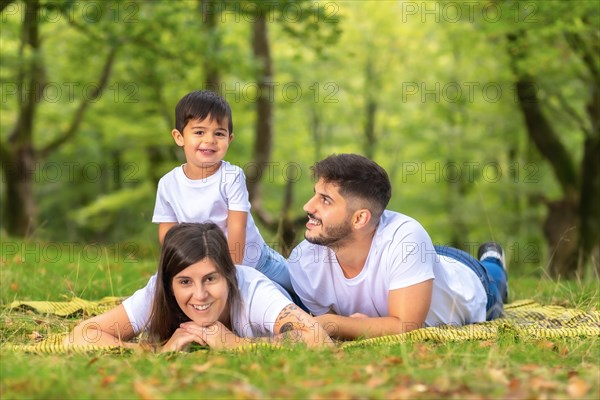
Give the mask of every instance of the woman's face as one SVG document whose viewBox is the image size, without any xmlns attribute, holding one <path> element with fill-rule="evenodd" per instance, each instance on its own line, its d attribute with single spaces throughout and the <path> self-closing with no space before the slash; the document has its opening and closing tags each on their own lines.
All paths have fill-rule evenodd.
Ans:
<svg viewBox="0 0 600 400">
<path fill-rule="evenodd" d="M 178 305 L 185 314 L 194 322 L 200 325 L 210 325 L 218 320 L 224 323 L 229 319 L 229 308 L 227 302 L 229 292 L 227 282 L 224 276 L 219 273 L 215 264 L 211 259 L 206 258 L 189 266 L 176 275 L 172 281 L 173 292 Z"/>
</svg>

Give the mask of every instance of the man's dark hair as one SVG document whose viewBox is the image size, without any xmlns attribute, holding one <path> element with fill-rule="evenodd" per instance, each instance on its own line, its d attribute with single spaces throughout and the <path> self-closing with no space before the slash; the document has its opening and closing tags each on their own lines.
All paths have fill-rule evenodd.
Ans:
<svg viewBox="0 0 600 400">
<path fill-rule="evenodd" d="M 225 99 L 213 92 L 205 90 L 199 90 L 187 94 L 179 101 L 175 109 L 175 126 L 178 131 L 183 134 L 183 130 L 189 121 L 193 119 L 203 120 L 209 116 L 220 124 L 226 117 L 228 120 L 228 126 L 229 134 L 233 134 L 233 124 L 231 108 Z"/>
<path fill-rule="evenodd" d="M 339 188 L 340 195 L 360 199 L 366 201 L 375 221 L 379 221 L 381 215 L 385 209 L 391 197 L 391 186 L 389 178 L 385 170 L 375 162 L 363 156 L 355 154 L 334 154 L 316 163 L 312 168 L 315 180 L 322 179 L 328 183 L 335 183 Z"/>
</svg>

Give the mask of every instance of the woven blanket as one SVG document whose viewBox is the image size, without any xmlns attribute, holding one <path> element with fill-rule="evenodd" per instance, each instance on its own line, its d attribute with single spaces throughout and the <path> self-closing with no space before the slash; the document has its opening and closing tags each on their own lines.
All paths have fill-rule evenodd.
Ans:
<svg viewBox="0 0 600 400">
<path fill-rule="evenodd" d="M 111 309 L 120 303 L 124 299 L 117 297 L 105 297 L 98 301 L 90 301 L 75 297 L 68 301 L 64 302 L 50 301 L 15 301 L 10 304 L 8 308 L 12 310 L 17 309 L 33 310 L 39 313 L 46 314 L 50 314 L 65 317 L 73 316 L 79 314 L 94 316 L 102 313 Z"/>
<path fill-rule="evenodd" d="M 451 342 L 471 340 L 490 340 L 506 334 L 521 339 L 539 339 L 543 338 L 600 336 L 600 311 L 586 311 L 558 306 L 542 305 L 532 300 L 521 300 L 505 305 L 505 317 L 496 320 L 463 326 L 444 325 L 419 329 L 407 333 L 353 341 L 344 342 L 339 346 L 346 348 L 380 345 L 392 345 L 396 343 L 433 341 L 438 342 Z M 8 308 L 13 309 L 31 309 L 41 313 L 63 316 L 71 316 L 81 313 L 85 315 L 97 315 L 119 304 L 122 298 L 108 297 L 95 302 L 75 298 L 68 302 L 13 302 Z M 30 345 L 12 345 L 6 342 L 3 347 L 7 346 L 15 350 L 38 354 L 59 353 L 78 353 L 101 352 L 122 354 L 131 351 L 117 347 L 89 346 L 63 346 L 64 333 L 51 336 L 37 343 Z M 238 350 L 247 351 L 264 345 L 246 346 Z"/>
</svg>

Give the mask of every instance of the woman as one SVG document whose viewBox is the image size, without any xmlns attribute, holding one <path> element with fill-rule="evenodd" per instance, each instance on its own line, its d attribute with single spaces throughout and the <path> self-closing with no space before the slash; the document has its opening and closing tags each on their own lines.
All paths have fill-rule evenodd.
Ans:
<svg viewBox="0 0 600 400">
<path fill-rule="evenodd" d="M 212 223 L 198 224 L 184 223 L 172 227 L 165 237 L 160 260 L 158 274 L 153 276 L 145 288 L 139 290 L 117 307 L 103 314 L 80 323 L 65 340 L 65 344 L 86 345 L 119 345 L 127 347 L 136 346 L 127 341 L 143 330 L 147 331 L 150 342 L 160 351 L 182 351 L 194 342 L 214 348 L 229 348 L 259 341 L 278 343 L 291 340 L 304 342 L 309 346 L 332 344 L 331 339 L 315 319 L 293 304 L 286 292 L 256 270 L 243 266 L 235 266 L 232 261 L 225 236 L 218 226 Z"/>
</svg>

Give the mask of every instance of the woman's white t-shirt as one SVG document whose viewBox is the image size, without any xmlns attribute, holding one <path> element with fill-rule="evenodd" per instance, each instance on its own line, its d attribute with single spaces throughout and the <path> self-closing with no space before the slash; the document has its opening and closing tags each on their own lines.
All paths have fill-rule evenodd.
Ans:
<svg viewBox="0 0 600 400">
<path fill-rule="evenodd" d="M 236 273 L 242 302 L 231 308 L 230 315 L 232 323 L 232 330 L 236 335 L 247 338 L 269 336 L 273 336 L 273 328 L 276 320 L 282 310 L 292 302 L 286 291 L 261 273 L 248 266 L 236 265 Z M 154 274 L 149 280 L 146 286 L 136 292 L 122 303 L 125 309 L 135 334 L 140 333 L 148 324 L 153 301 L 157 274 Z"/>
</svg>

